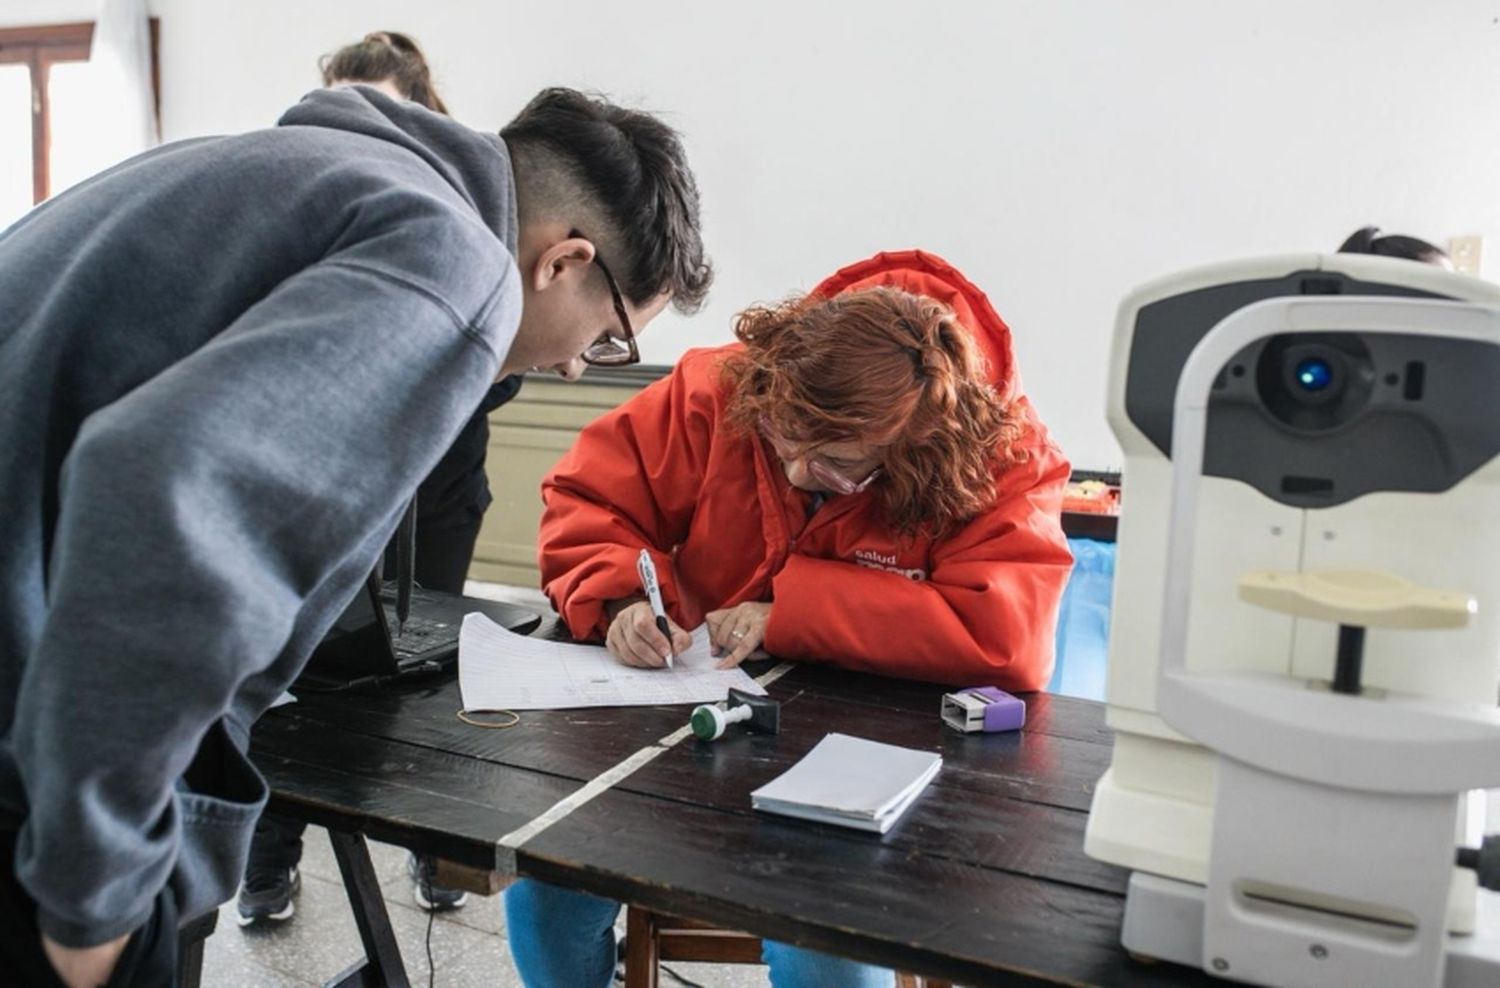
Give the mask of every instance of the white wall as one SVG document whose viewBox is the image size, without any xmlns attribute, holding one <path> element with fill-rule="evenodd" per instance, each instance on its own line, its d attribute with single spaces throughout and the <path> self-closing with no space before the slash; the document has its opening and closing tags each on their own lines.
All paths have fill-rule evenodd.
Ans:
<svg viewBox="0 0 1500 988">
<path fill-rule="evenodd" d="M 985 289 L 1015 331 L 1028 389 L 1077 466 L 1103 467 L 1120 461 L 1103 416 L 1107 343 L 1116 302 L 1134 284 L 1174 269 L 1240 255 L 1331 247 L 1364 222 L 1437 240 L 1459 233 L 1500 233 L 1500 0 L 1242 0 L 1037 0 L 1033 2 L 762 2 L 730 5 L 674 0 L 578 0 L 564 4 L 372 0 L 152 0 L 161 19 L 164 128 L 169 139 L 262 126 L 316 83 L 315 57 L 382 26 L 414 33 L 429 51 L 444 97 L 462 121 L 496 129 L 541 85 L 588 87 L 661 112 L 684 132 L 704 197 L 707 239 L 720 274 L 709 306 L 693 320 L 664 315 L 642 339 L 647 361 L 669 362 L 689 346 L 727 341 L 732 313 L 749 301 L 779 297 L 877 249 L 919 246 L 945 255 Z M 92 2 L 6 0 L 0 22 L 90 17 Z"/>
</svg>

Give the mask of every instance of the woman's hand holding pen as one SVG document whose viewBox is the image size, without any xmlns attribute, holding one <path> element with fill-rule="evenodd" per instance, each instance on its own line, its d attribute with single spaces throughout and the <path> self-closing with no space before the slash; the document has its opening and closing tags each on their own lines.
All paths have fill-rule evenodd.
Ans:
<svg viewBox="0 0 1500 988">
<path fill-rule="evenodd" d="M 612 616 L 606 638 L 606 648 L 625 665 L 651 668 L 664 667 L 673 649 L 680 652 L 691 646 L 692 636 L 674 623 L 669 622 L 672 638 L 670 643 L 658 628 L 649 601 L 638 599 L 612 602 L 607 609 Z"/>
<path fill-rule="evenodd" d="M 760 602 L 745 602 L 733 607 L 709 612 L 705 619 L 709 629 L 714 655 L 726 655 L 717 665 L 721 670 L 738 666 L 742 661 L 763 644 L 772 604 Z"/>
</svg>

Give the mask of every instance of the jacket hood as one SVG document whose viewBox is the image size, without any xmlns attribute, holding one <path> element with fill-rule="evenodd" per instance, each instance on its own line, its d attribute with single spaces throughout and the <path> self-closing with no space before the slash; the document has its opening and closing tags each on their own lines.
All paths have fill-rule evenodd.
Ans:
<svg viewBox="0 0 1500 988">
<path fill-rule="evenodd" d="M 1022 390 L 1014 359 L 1011 331 L 992 306 L 985 294 L 954 267 L 937 255 L 919 250 L 886 251 L 840 269 L 813 289 L 813 296 L 827 298 L 847 292 L 874 287 L 891 287 L 932 298 L 952 308 L 962 324 L 974 334 L 989 364 L 992 380 L 998 392 L 1008 400 L 1020 397 Z"/>
<path fill-rule="evenodd" d="M 394 98 L 370 86 L 341 86 L 313 91 L 283 114 L 277 125 L 319 127 L 359 134 L 395 144 L 421 157 L 475 209 L 484 222 L 515 255 L 518 226 L 512 169 L 508 153 L 499 135 L 480 133 L 415 103 Z"/>
</svg>

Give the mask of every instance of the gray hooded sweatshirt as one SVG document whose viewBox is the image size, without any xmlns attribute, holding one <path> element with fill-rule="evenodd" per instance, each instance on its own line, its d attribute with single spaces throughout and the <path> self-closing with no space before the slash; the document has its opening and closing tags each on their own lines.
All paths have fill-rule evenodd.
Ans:
<svg viewBox="0 0 1500 988">
<path fill-rule="evenodd" d="M 0 827 L 18 832 L 15 873 L 38 905 L 41 930 L 67 946 L 93 945 L 139 927 L 168 883 L 184 916 L 210 908 L 232 896 L 267 788 L 244 756 L 250 724 L 296 676 L 308 654 L 373 565 L 406 500 L 451 442 L 495 378 L 519 322 L 522 292 L 514 260 L 517 220 L 510 162 L 501 140 L 364 87 L 313 92 L 271 130 L 171 144 L 128 161 L 36 209 L 0 236 Z"/>
</svg>

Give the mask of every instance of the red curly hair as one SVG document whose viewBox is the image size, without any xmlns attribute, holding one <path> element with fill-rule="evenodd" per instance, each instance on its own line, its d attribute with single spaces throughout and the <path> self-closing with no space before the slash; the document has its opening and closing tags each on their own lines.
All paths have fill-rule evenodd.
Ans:
<svg viewBox="0 0 1500 988">
<path fill-rule="evenodd" d="M 809 447 L 842 442 L 864 442 L 880 448 L 882 474 L 872 490 L 881 500 L 889 523 L 902 535 L 948 534 L 994 502 L 997 472 L 1024 456 L 1014 445 L 1023 428 L 1017 416 L 992 385 L 985 359 L 971 335 L 949 308 L 929 298 L 889 288 L 872 288 L 827 298 L 799 297 L 775 305 L 749 308 L 737 317 L 735 332 L 746 348 L 725 360 L 724 382 L 731 394 L 726 419 L 731 428 L 754 434 L 762 418 L 789 441 Z"/>
</svg>

